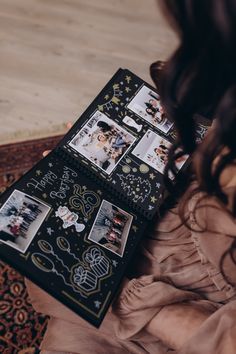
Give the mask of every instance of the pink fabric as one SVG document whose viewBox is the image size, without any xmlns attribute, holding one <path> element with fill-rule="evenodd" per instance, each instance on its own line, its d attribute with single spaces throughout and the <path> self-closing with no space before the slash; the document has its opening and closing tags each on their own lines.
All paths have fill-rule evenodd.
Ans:
<svg viewBox="0 0 236 354">
<path fill-rule="evenodd" d="M 236 307 L 236 289 L 230 285 L 221 273 L 219 266 L 220 258 L 236 236 L 236 222 L 217 200 L 213 197 L 202 198 L 203 194 L 199 194 L 189 200 L 187 217 L 192 230 L 181 224 L 177 209 L 169 211 L 161 221 L 157 223 L 153 235 L 143 241 L 141 249 L 142 256 L 136 269 L 137 278 L 129 281 L 124 285 L 119 298 L 114 302 L 113 310 L 109 312 L 99 330 L 95 329 L 51 297 L 31 283 L 26 281 L 31 300 L 37 311 L 45 313 L 51 316 L 46 335 L 42 344 L 42 349 L 46 351 L 85 354 L 95 353 L 100 354 L 116 353 L 153 354 L 163 354 L 168 352 L 182 354 L 198 354 L 202 353 L 227 354 L 236 353 Z M 158 338 L 147 333 L 145 327 L 164 306 L 177 303 L 187 303 L 195 308 L 199 308 L 209 313 L 208 318 L 194 335 L 187 339 L 181 350 L 173 351 L 161 342 Z M 236 281 L 236 266 L 228 257 L 225 264 L 225 269 L 230 279 Z M 230 187 L 226 192 L 230 195 L 234 192 Z"/>
</svg>

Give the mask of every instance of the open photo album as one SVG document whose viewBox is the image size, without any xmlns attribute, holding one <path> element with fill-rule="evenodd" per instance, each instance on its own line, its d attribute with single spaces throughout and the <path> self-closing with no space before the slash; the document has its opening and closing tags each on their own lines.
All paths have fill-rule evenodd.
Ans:
<svg viewBox="0 0 236 354">
<path fill-rule="evenodd" d="M 95 326 L 99 327 L 115 295 L 140 240 L 147 232 L 150 221 L 155 218 L 165 195 L 163 175 L 168 156 L 168 150 L 176 137 L 176 132 L 173 124 L 166 116 L 161 106 L 159 95 L 155 89 L 127 69 L 119 69 L 53 151 L 36 165 L 0 197 L 0 258 L 8 263 L 50 294 Z M 203 119 L 197 123 L 197 138 L 200 142 L 208 129 L 208 122 Z M 182 170 L 189 161 L 186 155 L 177 160 L 177 168 Z"/>
</svg>

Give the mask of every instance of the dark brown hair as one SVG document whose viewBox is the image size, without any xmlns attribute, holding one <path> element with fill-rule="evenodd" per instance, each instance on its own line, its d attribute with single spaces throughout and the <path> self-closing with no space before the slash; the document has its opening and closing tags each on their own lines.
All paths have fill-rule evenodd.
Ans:
<svg viewBox="0 0 236 354">
<path fill-rule="evenodd" d="M 169 189 L 173 188 L 173 184 L 167 179 L 168 169 L 176 173 L 175 162 L 176 158 L 180 156 L 179 148 L 192 156 L 196 155 L 198 163 L 195 169 L 191 169 L 192 177 L 197 177 L 199 189 L 217 197 L 225 206 L 229 201 L 219 182 L 221 175 L 226 166 L 230 165 L 236 157 L 236 0 L 162 0 L 160 2 L 163 10 L 172 26 L 177 32 L 179 39 L 179 43 L 177 48 L 161 70 L 156 62 L 150 66 L 151 75 L 159 90 L 162 104 L 167 115 L 175 124 L 179 136 L 169 152 L 169 160 L 166 172 L 166 179 Z M 195 135 L 195 123 L 194 118 L 196 114 L 202 114 L 212 120 L 215 118 L 215 129 L 197 149 Z M 186 178 L 185 190 L 191 180 L 189 172 L 184 176 L 178 174 L 182 179 Z M 234 200 L 231 215 L 236 216 L 236 204 Z"/>
<path fill-rule="evenodd" d="M 175 144 L 175 148 L 171 152 L 173 156 L 177 146 L 182 146 L 185 153 L 193 154 L 196 149 L 194 114 L 202 114 L 211 119 L 216 118 L 214 137 L 210 142 L 201 147 L 202 158 L 201 165 L 198 171 L 201 188 L 210 194 L 220 192 L 219 177 L 225 166 L 231 163 L 236 155 L 236 141 L 235 137 L 236 127 L 236 6 L 236 0 L 162 0 L 160 2 L 171 23 L 179 35 L 179 45 L 173 54 L 160 71 L 155 63 L 150 66 L 151 75 L 159 90 L 163 107 L 168 117 L 174 121 L 178 132 L 178 139 Z M 211 167 L 213 161 L 226 146 L 228 153 L 218 160 L 218 164 L 214 171 Z"/>
</svg>

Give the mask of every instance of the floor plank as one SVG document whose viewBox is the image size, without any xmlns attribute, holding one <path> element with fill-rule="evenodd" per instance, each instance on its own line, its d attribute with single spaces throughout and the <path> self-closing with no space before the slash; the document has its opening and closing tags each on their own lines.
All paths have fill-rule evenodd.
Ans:
<svg viewBox="0 0 236 354">
<path fill-rule="evenodd" d="M 167 25 L 157 6 L 156 0 L 52 0 L 0 0 L 0 77 L 1 81 L 0 90 L 0 143 L 50 135 L 60 133 L 65 130 L 65 122 L 74 121 L 83 111 L 116 70 L 120 67 L 128 68 L 150 82 L 149 73 L 149 64 L 157 59 L 165 59 L 170 53 L 176 44 L 176 38 Z"/>
</svg>

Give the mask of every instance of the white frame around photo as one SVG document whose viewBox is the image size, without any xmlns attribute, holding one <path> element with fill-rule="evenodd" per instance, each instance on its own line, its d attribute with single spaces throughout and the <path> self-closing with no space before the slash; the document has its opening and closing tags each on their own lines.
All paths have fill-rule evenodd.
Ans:
<svg viewBox="0 0 236 354">
<path fill-rule="evenodd" d="M 1 217 L 2 212 L 7 205 L 11 199 L 18 198 L 18 201 L 21 194 L 23 195 L 22 202 L 23 203 L 24 198 L 30 200 L 33 204 L 34 202 L 42 209 L 40 214 L 33 220 L 29 226 L 29 228 L 26 233 L 26 240 L 21 236 L 16 236 L 16 243 L 9 240 L 4 240 L 0 238 L 0 247 L 1 243 L 5 244 L 17 250 L 22 253 L 25 253 L 37 233 L 43 222 L 44 222 L 52 208 L 49 205 L 35 197 L 29 195 L 21 191 L 15 189 L 0 208 L 0 232 L 4 232 L 5 236 L 7 234 L 12 237 L 15 237 L 11 232 L 7 231 L 6 225 L 1 227 Z M 20 244 L 17 244 L 17 240 L 18 242 Z M 14 202 L 11 203 L 14 205 Z"/>
<path fill-rule="evenodd" d="M 119 257 L 123 257 L 129 234 L 133 220 L 133 216 L 122 209 L 118 207 L 114 204 L 107 201 L 108 200 L 103 199 L 91 229 L 89 234 L 88 239 L 89 240 L 95 243 L 113 253 L 119 256 Z M 107 247 L 106 246 L 106 245 L 100 243 L 93 238 L 93 230 L 95 229 L 97 221 L 102 209 L 106 203 L 118 209 L 119 213 L 123 214 L 128 219 L 126 222 L 124 227 L 125 231 L 124 230 L 125 235 L 123 241 L 123 243 L 121 253 L 119 253 Z M 122 234 L 121 238 L 123 236 Z"/>
<path fill-rule="evenodd" d="M 156 153 L 155 150 L 160 148 L 160 146 L 164 146 L 166 148 L 163 153 L 162 157 L 166 155 L 166 159 L 168 155 L 166 150 L 170 148 L 171 143 L 161 136 L 157 134 L 151 130 L 148 130 L 133 150 L 132 154 L 153 168 L 157 171 L 162 174 L 164 173 L 164 169 L 166 165 L 161 159 L 161 154 Z M 187 155 L 184 155 L 179 163 L 176 163 L 176 167 L 180 170 L 186 161 L 188 157 Z M 169 177 L 173 180 L 173 175 Z"/>
<path fill-rule="evenodd" d="M 103 113 L 97 110 L 89 119 L 70 141 L 69 144 L 70 147 L 83 156 L 94 165 L 100 169 L 107 174 L 110 175 L 117 166 L 121 160 L 130 150 L 132 146 L 136 140 L 135 136 L 134 136 L 123 127 L 122 128 L 119 124 L 108 117 Z M 99 148 L 98 153 L 100 153 L 102 157 L 111 164 L 111 166 L 108 166 L 106 169 L 101 166 L 101 159 L 99 164 L 94 157 L 94 160 L 91 155 L 95 156 L 95 151 L 89 151 L 90 148 L 95 149 L 95 144 L 92 139 L 97 136 L 102 134 L 99 130 L 97 123 L 101 121 L 108 125 L 112 126 L 116 130 L 129 139 L 130 144 L 124 152 L 114 164 L 112 165 L 108 158 L 106 153 L 103 147 Z M 75 143 L 76 141 L 80 143 Z M 96 140 L 97 145 L 98 144 Z"/>
<path fill-rule="evenodd" d="M 154 117 L 147 113 L 147 105 L 145 108 L 145 105 L 149 104 L 151 99 L 152 100 L 156 101 L 156 104 L 161 107 L 160 103 L 160 99 L 159 95 L 148 87 L 144 85 L 143 85 L 139 91 L 136 94 L 127 106 L 126 107 L 139 116 L 147 122 L 158 129 L 167 134 L 172 127 L 173 126 L 173 122 L 169 121 L 166 117 L 164 117 L 163 122 L 160 123 L 156 122 Z"/>
</svg>

